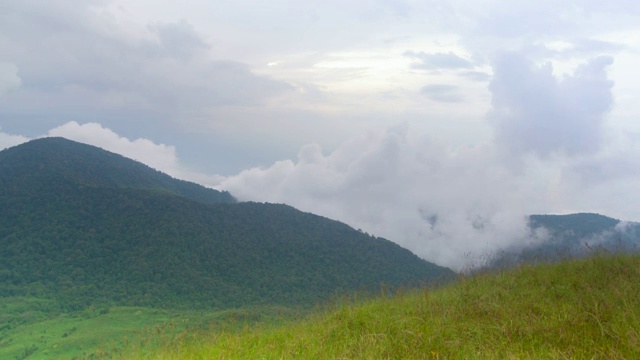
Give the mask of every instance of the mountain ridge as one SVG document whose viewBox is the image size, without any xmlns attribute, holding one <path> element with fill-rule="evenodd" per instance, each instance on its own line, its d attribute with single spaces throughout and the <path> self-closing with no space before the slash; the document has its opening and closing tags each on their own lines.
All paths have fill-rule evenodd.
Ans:
<svg viewBox="0 0 640 360">
<path fill-rule="evenodd" d="M 7 250 L 0 254 L 0 296 L 33 296 L 58 299 L 64 308 L 75 309 L 98 303 L 165 307 L 222 308 L 267 304 L 310 305 L 336 294 L 361 290 L 376 291 L 383 284 L 391 288 L 429 284 L 454 276 L 453 271 L 428 262 L 389 240 L 366 235 L 340 222 L 297 210 L 285 205 L 235 202 L 230 195 L 206 188 L 204 200 L 194 192 L 180 193 L 176 180 L 131 160 L 97 148 L 63 139 L 41 140 L 0 151 L 0 247 Z"/>
<path fill-rule="evenodd" d="M 227 192 L 210 189 L 198 184 L 174 178 L 166 174 L 141 163 L 112 152 L 93 146 L 58 137 L 47 137 L 33 140 L 4 150 L 0 152 L 0 180 L 7 186 L 11 186 L 11 182 L 18 182 L 19 186 L 24 182 L 41 181 L 47 187 L 46 180 L 63 180 L 79 186 L 126 188 L 165 191 L 197 201 L 210 204 L 219 203 L 236 203 L 236 199 Z M 121 176 L 124 172 L 128 176 Z M 75 167 L 74 164 L 83 164 Z"/>
</svg>

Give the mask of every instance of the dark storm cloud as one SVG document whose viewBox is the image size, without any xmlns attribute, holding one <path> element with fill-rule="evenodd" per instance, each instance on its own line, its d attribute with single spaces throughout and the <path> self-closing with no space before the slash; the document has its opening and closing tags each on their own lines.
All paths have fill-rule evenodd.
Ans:
<svg viewBox="0 0 640 360">
<path fill-rule="evenodd" d="M 498 143 L 517 153 L 532 152 L 541 156 L 547 156 L 553 153 L 561 153 L 572 155 L 596 152 L 602 145 L 605 118 L 613 105 L 612 87 L 614 83 L 607 78 L 606 68 L 613 62 L 611 57 L 597 57 L 578 67 L 574 74 L 566 76 L 559 80 L 553 75 L 551 63 L 538 66 L 520 55 L 508 54 L 499 57 L 494 64 L 494 76 L 489 87 L 492 94 L 492 110 L 488 116 L 495 130 Z"/>
</svg>

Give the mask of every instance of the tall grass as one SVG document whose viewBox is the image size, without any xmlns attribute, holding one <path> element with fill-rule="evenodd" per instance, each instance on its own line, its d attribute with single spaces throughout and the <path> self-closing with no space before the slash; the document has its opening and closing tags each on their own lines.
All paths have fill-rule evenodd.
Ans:
<svg viewBox="0 0 640 360">
<path fill-rule="evenodd" d="M 640 359 L 640 257 L 623 255 L 600 255 L 587 259 L 566 261 L 556 264 L 524 265 L 514 270 L 490 274 L 477 274 L 462 278 L 454 284 L 433 291 L 415 290 L 353 304 L 348 301 L 334 309 L 317 312 L 302 320 L 276 325 L 266 323 L 237 330 L 212 329 L 206 332 L 183 332 L 152 351 L 147 352 L 131 348 L 122 359 L 634 359 Z"/>
</svg>

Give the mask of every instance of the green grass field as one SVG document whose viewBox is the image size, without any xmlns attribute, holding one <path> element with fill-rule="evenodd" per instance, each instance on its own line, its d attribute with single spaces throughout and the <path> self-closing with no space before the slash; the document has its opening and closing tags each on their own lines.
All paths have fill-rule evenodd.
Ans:
<svg viewBox="0 0 640 360">
<path fill-rule="evenodd" d="M 1 298 L 0 359 L 292 359 L 640 359 L 640 256 L 600 255 L 587 259 L 521 267 L 513 270 L 462 277 L 453 284 L 435 290 L 417 289 L 391 294 L 382 293 L 375 299 L 358 299 L 354 296 L 338 299 L 301 317 L 301 311 L 273 308 L 214 312 L 184 312 L 136 308 L 89 309 L 81 313 L 56 315 L 55 303 L 36 299 Z"/>
<path fill-rule="evenodd" d="M 415 290 L 353 304 L 348 298 L 334 310 L 317 312 L 303 319 L 282 325 L 262 324 L 239 331 L 183 332 L 151 353 L 130 348 L 121 359 L 636 359 L 640 358 L 640 256 L 600 256 L 588 259 L 568 261 L 552 265 L 523 266 L 515 270 L 494 274 L 479 274 L 461 279 L 454 284 L 434 291 Z"/>
<path fill-rule="evenodd" d="M 0 298 L 0 359 L 16 360 L 29 359 L 110 359 L 117 357 L 124 349 L 142 354 L 159 349 L 177 337 L 192 332 L 217 331 L 231 332 L 257 322 L 277 323 L 300 315 L 294 310 L 274 307 L 210 312 L 176 311 L 130 307 L 119 307 L 94 309 L 68 314 L 58 312 L 55 302 L 32 298 Z"/>
</svg>

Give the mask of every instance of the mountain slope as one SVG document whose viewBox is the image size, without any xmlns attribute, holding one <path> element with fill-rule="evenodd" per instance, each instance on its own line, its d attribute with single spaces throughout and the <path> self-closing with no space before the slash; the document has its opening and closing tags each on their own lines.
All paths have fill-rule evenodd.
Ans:
<svg viewBox="0 0 640 360">
<path fill-rule="evenodd" d="M 529 220 L 529 227 L 532 233 L 536 233 L 544 239 L 536 243 L 517 246 L 506 250 L 496 256 L 490 266 L 510 266 L 523 261 L 550 261 L 584 256 L 597 251 L 620 252 L 637 252 L 640 248 L 640 223 L 632 222 L 623 222 L 619 220 L 598 214 L 588 213 L 578 213 L 565 215 L 530 215 Z"/>
<path fill-rule="evenodd" d="M 379 289 L 381 283 L 394 287 L 434 282 L 452 275 L 452 271 L 427 262 L 388 240 L 371 237 L 336 221 L 302 212 L 285 205 L 249 203 L 212 202 L 213 195 L 203 200 L 190 193 L 182 195 L 167 178 L 135 162 L 86 145 L 76 144 L 62 138 L 48 141 L 40 140 L 0 152 L 0 201 L 0 248 L 7 249 L 0 253 L 0 296 L 32 295 L 58 299 L 65 307 L 76 308 L 101 302 L 123 305 L 143 305 L 192 308 L 233 307 L 256 304 L 309 304 L 326 298 L 337 292 Z M 39 171 L 31 174 L 35 165 Z"/>
<path fill-rule="evenodd" d="M 73 184 L 85 187 L 127 188 L 162 191 L 168 192 L 201 202 L 210 204 L 219 203 L 232 203 L 236 200 L 227 192 L 221 192 L 189 182 L 172 178 L 141 163 L 133 161 L 122 156 L 96 147 L 71 141 L 63 138 L 41 138 L 0 152 L 0 184 L 15 191 L 52 190 L 65 184 Z"/>
</svg>

